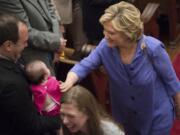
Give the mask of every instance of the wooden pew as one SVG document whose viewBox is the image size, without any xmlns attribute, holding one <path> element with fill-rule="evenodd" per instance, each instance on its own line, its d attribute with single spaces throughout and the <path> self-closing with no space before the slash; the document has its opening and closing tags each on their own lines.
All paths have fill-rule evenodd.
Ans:
<svg viewBox="0 0 180 135">
<path fill-rule="evenodd" d="M 178 20 L 178 14 L 176 13 L 180 13 L 180 2 L 177 1 L 179 0 L 168 0 L 167 11 L 168 9 L 168 15 L 170 34 L 169 32 L 170 40 L 170 44 L 175 45 L 180 38 L 179 36 L 180 32 L 180 23 L 179 25 L 180 21 L 179 23 L 180 20 Z"/>
<path fill-rule="evenodd" d="M 141 18 L 143 20 L 144 24 L 144 33 L 147 35 L 151 35 L 157 38 L 159 38 L 159 28 L 157 22 L 158 10 L 159 4 L 157 3 L 148 3 L 142 13 Z"/>
<path fill-rule="evenodd" d="M 153 20 L 157 18 L 160 15 L 166 15 L 168 19 L 169 26 L 166 27 L 169 27 L 168 32 L 169 30 L 168 36 L 168 40 L 169 40 L 171 45 L 175 45 L 180 38 L 180 6 L 180 0 L 134 0 L 133 3 L 135 6 L 139 8 L 142 13 L 146 6 L 147 4 L 147 7 L 149 3 L 155 3 L 159 4 L 158 12 L 154 13 L 157 14 L 151 19 Z M 157 28 L 158 27 L 153 24 L 150 25 L 146 24 L 148 25 L 145 24 L 145 30 L 147 27 L 151 27 L 152 29 L 152 31 L 156 31 Z M 155 33 L 156 36 L 156 32 L 152 32 Z M 154 18 L 155 16 L 156 18 Z M 148 31 L 147 33 L 149 33 Z"/>
</svg>

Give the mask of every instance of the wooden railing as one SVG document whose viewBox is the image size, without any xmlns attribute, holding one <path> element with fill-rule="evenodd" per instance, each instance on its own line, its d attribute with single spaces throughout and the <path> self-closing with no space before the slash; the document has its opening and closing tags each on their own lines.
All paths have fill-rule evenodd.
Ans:
<svg viewBox="0 0 180 135">
<path fill-rule="evenodd" d="M 180 35 L 180 4 L 180 0 L 134 0 L 133 3 L 135 6 L 139 8 L 142 13 L 146 6 L 150 3 L 155 3 L 159 4 L 159 12 L 155 12 L 155 17 L 157 17 L 161 14 L 165 14 L 168 18 L 169 28 L 168 39 L 169 37 L 170 44 L 175 45 L 180 38 L 180 37 L 177 36 Z M 152 28 L 152 32 L 156 34 L 155 35 L 156 37 L 158 33 L 158 25 L 157 27 L 155 23 L 154 24 L 145 26 L 145 30 L 147 26 Z M 157 18 L 152 18 L 152 20 L 155 19 Z"/>
</svg>

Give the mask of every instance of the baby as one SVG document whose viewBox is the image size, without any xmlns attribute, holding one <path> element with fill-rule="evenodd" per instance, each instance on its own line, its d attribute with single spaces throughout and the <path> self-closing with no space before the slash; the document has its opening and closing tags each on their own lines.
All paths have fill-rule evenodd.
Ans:
<svg viewBox="0 0 180 135">
<path fill-rule="evenodd" d="M 62 94 L 60 89 L 59 86 L 59 81 L 57 81 L 55 77 L 50 75 L 50 71 L 47 66 L 43 62 L 39 60 L 35 60 L 26 65 L 25 70 L 28 78 L 31 83 L 31 87 L 34 100 L 34 103 L 37 108 L 38 112 L 43 115 L 47 115 L 51 116 L 58 115 L 60 110 L 60 102 Z"/>
</svg>

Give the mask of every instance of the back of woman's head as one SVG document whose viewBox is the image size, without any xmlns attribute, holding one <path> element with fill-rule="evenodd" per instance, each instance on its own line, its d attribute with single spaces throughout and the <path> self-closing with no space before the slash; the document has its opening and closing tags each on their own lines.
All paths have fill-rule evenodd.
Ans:
<svg viewBox="0 0 180 135">
<path fill-rule="evenodd" d="M 133 41 L 137 41 L 142 35 L 143 31 L 143 23 L 141 19 L 141 14 L 139 10 L 133 5 L 127 2 L 126 2 L 123 1 L 113 5 L 106 9 L 104 15 L 102 15 L 100 19 L 100 23 L 103 24 L 106 22 L 112 22 L 112 24 L 115 30 L 119 32 L 123 32 L 129 39 Z"/>
<path fill-rule="evenodd" d="M 104 112 L 96 101 L 95 97 L 92 95 L 90 91 L 89 91 L 85 88 L 79 85 L 73 86 L 70 90 L 65 93 L 62 99 L 62 104 L 65 103 L 71 104 L 75 104 L 77 106 L 78 110 L 82 112 L 88 116 L 87 127 L 88 125 L 89 131 L 92 134 L 100 135 L 102 131 L 101 132 L 100 123 L 101 117 L 105 116 L 105 114 Z"/>
</svg>

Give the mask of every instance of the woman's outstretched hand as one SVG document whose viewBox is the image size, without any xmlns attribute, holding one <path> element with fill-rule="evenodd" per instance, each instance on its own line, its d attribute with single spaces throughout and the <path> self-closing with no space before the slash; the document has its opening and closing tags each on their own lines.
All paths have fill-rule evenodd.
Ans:
<svg viewBox="0 0 180 135">
<path fill-rule="evenodd" d="M 62 82 L 61 80 L 60 86 L 61 92 L 65 92 L 69 90 L 73 85 L 71 82 Z"/>
<path fill-rule="evenodd" d="M 60 86 L 61 92 L 65 92 L 69 90 L 79 79 L 77 75 L 75 74 L 77 73 L 71 72 L 70 71 L 67 75 L 65 82 L 60 81 Z"/>
</svg>

